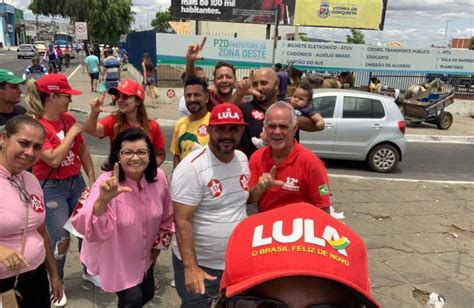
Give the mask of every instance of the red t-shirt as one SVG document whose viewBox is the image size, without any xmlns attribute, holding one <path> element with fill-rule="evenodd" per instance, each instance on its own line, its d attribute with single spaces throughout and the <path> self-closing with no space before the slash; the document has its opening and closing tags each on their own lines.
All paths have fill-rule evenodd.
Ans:
<svg viewBox="0 0 474 308">
<path fill-rule="evenodd" d="M 263 212 L 297 202 L 306 202 L 314 205 L 320 208 L 325 208 L 330 206 L 330 196 L 328 188 L 328 178 L 324 163 L 312 152 L 299 144 L 295 142 L 294 147 L 288 158 L 277 166 L 275 179 L 283 181 L 285 183 L 283 187 L 274 186 L 262 194 L 258 203 L 259 212 Z M 256 151 L 251 157 L 249 162 L 250 176 L 249 187 L 255 186 L 258 182 L 258 178 L 264 173 L 269 173 L 274 163 L 271 153 L 270 145 Z"/>
<path fill-rule="evenodd" d="M 224 102 L 220 100 L 216 93 L 211 89 L 209 89 L 209 99 L 206 105 L 208 111 L 211 112 L 213 108 L 223 103 L 225 103 Z"/>
<path fill-rule="evenodd" d="M 163 134 L 159 125 L 156 121 L 151 121 L 150 119 L 149 124 L 149 132 L 148 136 L 154 146 L 154 150 L 159 150 L 164 149 L 165 145 L 165 140 Z M 114 114 L 110 114 L 99 121 L 99 122 L 104 128 L 104 136 L 109 137 L 111 142 L 115 139 L 115 133 L 114 128 L 117 123 L 117 119 Z M 134 127 L 127 122 L 123 125 L 126 128 Z M 141 126 L 136 128 L 142 128 Z"/>
<path fill-rule="evenodd" d="M 73 115 L 67 112 L 62 115 L 59 121 L 52 121 L 48 120 L 43 117 L 39 117 L 39 122 L 43 125 L 46 131 L 46 138 L 43 147 L 43 151 L 55 148 L 59 146 L 72 125 L 76 122 L 76 120 Z M 82 134 L 78 134 L 75 138 L 72 146 L 68 154 L 57 169 L 51 173 L 49 179 L 65 179 L 73 176 L 79 174 L 81 167 L 81 161 L 79 155 L 81 146 L 85 143 Z M 50 172 L 52 168 L 42 160 L 39 160 L 33 167 L 33 173 L 39 180 L 45 180 Z"/>
</svg>

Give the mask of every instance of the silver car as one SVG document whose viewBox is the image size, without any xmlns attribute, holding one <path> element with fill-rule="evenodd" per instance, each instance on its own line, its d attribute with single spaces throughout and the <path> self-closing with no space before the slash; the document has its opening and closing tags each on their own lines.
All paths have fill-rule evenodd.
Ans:
<svg viewBox="0 0 474 308">
<path fill-rule="evenodd" d="M 393 98 L 386 96 L 353 90 L 337 89 L 316 89 L 313 95 L 313 106 L 323 117 L 325 121 L 325 130 L 318 132 L 300 132 L 300 142 L 322 158 L 351 160 L 366 161 L 372 170 L 385 173 L 393 171 L 406 154 L 405 121 Z"/>
<path fill-rule="evenodd" d="M 30 44 L 22 44 L 18 47 L 17 52 L 17 57 L 18 59 L 23 58 L 32 58 L 36 56 L 38 56 L 38 52 L 34 45 Z"/>
</svg>

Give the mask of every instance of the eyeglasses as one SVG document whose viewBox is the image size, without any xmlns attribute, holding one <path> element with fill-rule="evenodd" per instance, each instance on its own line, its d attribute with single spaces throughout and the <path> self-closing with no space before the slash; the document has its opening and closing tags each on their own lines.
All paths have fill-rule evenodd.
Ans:
<svg viewBox="0 0 474 308">
<path fill-rule="evenodd" d="M 222 298 L 222 297 L 213 303 L 213 307 L 222 308 L 226 307 L 229 308 L 290 308 L 287 304 L 274 299 L 266 298 L 262 298 L 255 296 L 239 295 L 228 298 Z M 340 304 L 313 304 L 306 307 L 308 308 L 350 308 L 351 306 Z"/>
<path fill-rule="evenodd" d="M 117 95 L 117 99 L 120 98 L 123 100 L 127 100 L 132 97 L 133 97 L 132 95 L 122 94 L 124 93 L 120 93 Z"/>
<path fill-rule="evenodd" d="M 140 149 L 136 151 L 134 151 L 130 149 L 124 149 L 120 151 L 120 155 L 125 158 L 127 159 L 131 159 L 134 155 L 136 155 L 140 158 L 145 158 L 149 156 L 150 150 L 146 149 Z"/>
<path fill-rule="evenodd" d="M 29 205 L 31 201 L 30 197 L 26 189 L 24 184 L 23 181 L 16 176 L 8 177 L 8 178 L 11 184 L 14 188 L 18 190 L 20 199 L 24 204 L 25 205 Z"/>
</svg>

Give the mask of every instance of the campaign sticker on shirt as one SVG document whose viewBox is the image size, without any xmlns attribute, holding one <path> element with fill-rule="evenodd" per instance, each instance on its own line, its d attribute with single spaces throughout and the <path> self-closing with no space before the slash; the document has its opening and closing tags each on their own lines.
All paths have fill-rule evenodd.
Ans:
<svg viewBox="0 0 474 308">
<path fill-rule="evenodd" d="M 263 120 L 264 118 L 264 113 L 256 109 L 253 109 L 251 112 L 252 117 L 257 120 Z"/>
<path fill-rule="evenodd" d="M 207 125 L 204 124 L 200 125 L 197 129 L 197 134 L 202 137 L 206 136 L 207 135 L 208 135 Z"/>
<path fill-rule="evenodd" d="M 217 198 L 218 197 L 222 195 L 223 189 L 222 184 L 219 180 L 213 179 L 208 183 L 208 187 L 212 195 Z"/>
<path fill-rule="evenodd" d="M 240 176 L 240 180 L 239 180 L 241 188 L 245 191 L 249 191 L 248 183 L 248 179 L 249 180 L 247 175 L 244 174 Z"/>
<path fill-rule="evenodd" d="M 36 213 L 40 213 L 44 212 L 44 205 L 39 196 L 35 195 L 36 194 L 32 194 L 30 195 L 31 205 L 33 209 Z"/>
</svg>

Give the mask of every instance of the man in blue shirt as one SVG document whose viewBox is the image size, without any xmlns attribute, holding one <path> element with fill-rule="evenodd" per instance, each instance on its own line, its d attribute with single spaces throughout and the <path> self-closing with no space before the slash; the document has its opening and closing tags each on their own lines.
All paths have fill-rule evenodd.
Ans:
<svg viewBox="0 0 474 308">
<path fill-rule="evenodd" d="M 116 88 L 120 81 L 120 63 L 118 59 L 112 55 L 112 50 L 107 48 L 105 52 L 107 56 L 103 61 L 102 74 L 102 78 L 105 82 L 105 86 L 107 91 L 111 88 Z M 115 100 L 110 104 L 115 105 Z"/>
<path fill-rule="evenodd" d="M 91 91 L 93 92 L 97 92 L 98 87 L 99 73 L 99 66 L 100 62 L 98 57 L 94 54 L 91 54 L 85 58 L 84 61 L 87 65 L 86 67 L 90 77 L 91 81 Z"/>
</svg>

